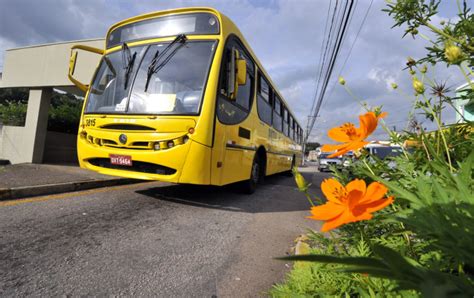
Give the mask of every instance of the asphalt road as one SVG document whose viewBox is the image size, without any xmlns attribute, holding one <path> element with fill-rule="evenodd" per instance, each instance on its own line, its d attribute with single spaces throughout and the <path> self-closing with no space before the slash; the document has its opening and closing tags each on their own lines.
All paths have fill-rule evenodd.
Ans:
<svg viewBox="0 0 474 298">
<path fill-rule="evenodd" d="M 0 296 L 121 295 L 199 297 L 243 297 L 264 295 L 274 283 L 282 280 L 290 265 L 272 258 L 287 254 L 295 237 L 311 228 L 318 229 L 318 223 L 304 218 L 309 214 L 309 205 L 304 196 L 297 191 L 292 178 L 279 175 L 271 177 L 252 195 L 238 194 L 238 187 L 202 187 L 175 185 L 153 182 L 0 203 Z M 319 191 L 316 187 L 327 174 L 305 173 L 306 178 L 314 183 L 314 192 Z"/>
</svg>

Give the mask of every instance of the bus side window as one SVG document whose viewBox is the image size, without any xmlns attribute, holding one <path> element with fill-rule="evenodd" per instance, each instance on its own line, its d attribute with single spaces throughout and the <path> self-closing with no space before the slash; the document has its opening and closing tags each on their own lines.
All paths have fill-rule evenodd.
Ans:
<svg viewBox="0 0 474 298">
<path fill-rule="evenodd" d="M 281 102 L 280 98 L 275 94 L 274 102 L 275 102 L 274 106 L 273 117 L 273 127 L 279 131 L 282 131 L 282 123 L 281 108 L 282 110 Z"/>
<path fill-rule="evenodd" d="M 293 139 L 292 131 L 292 127 L 293 119 L 291 115 L 289 114 L 288 132 L 288 137 L 291 139 Z"/>
<path fill-rule="evenodd" d="M 269 85 L 260 72 L 258 74 L 258 81 L 257 104 L 257 108 L 259 117 L 261 120 L 271 126 L 272 120 L 272 112 L 270 90 Z"/>
<path fill-rule="evenodd" d="M 285 106 L 284 108 L 283 106 L 283 131 L 286 136 L 289 136 L 288 129 L 289 128 L 288 121 L 288 111 Z"/>
<path fill-rule="evenodd" d="M 219 83 L 219 88 L 217 116 L 220 121 L 225 124 L 237 124 L 241 122 L 246 118 L 250 111 L 253 97 L 254 71 L 254 66 L 252 61 L 245 53 L 236 41 L 230 41 L 226 46 L 223 58 Z M 241 58 L 245 59 L 247 64 L 247 79 L 245 85 L 239 85 L 237 94 L 237 98 L 233 101 L 229 100 L 229 93 L 227 89 L 229 63 L 231 58 L 231 52 L 234 48 L 238 50 Z"/>
</svg>

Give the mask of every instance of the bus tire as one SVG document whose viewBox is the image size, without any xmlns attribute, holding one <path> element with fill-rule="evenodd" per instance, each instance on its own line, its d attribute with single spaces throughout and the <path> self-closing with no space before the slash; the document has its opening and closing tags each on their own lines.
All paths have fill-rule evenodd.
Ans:
<svg viewBox="0 0 474 298">
<path fill-rule="evenodd" d="M 245 194 L 253 194 L 257 188 L 258 185 L 260 181 L 261 173 L 262 170 L 261 165 L 260 159 L 258 154 L 256 154 L 253 161 L 250 173 L 250 177 L 249 179 L 242 182 L 242 189 Z"/>
</svg>

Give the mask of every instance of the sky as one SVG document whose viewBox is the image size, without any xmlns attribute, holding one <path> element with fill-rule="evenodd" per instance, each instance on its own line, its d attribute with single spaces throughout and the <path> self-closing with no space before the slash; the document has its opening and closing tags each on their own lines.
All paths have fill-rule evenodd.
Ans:
<svg viewBox="0 0 474 298">
<path fill-rule="evenodd" d="M 0 0 L 0 73 L 3 67 L 4 51 L 11 48 L 54 42 L 93 38 L 103 38 L 111 25 L 123 19 L 144 13 L 166 9 L 193 6 L 208 6 L 218 9 L 234 21 L 282 94 L 304 129 L 315 94 L 328 7 L 332 0 L 177 0 L 144 1 L 106 0 Z M 402 37 L 405 28 L 392 28 L 394 20 L 381 10 L 387 5 L 383 0 L 366 0 L 357 0 L 354 13 L 323 102 L 320 113 L 309 140 L 324 143 L 330 142 L 327 136 L 327 129 L 349 122 L 358 123 L 358 115 L 364 111 L 358 103 L 337 81 L 339 74 L 345 78 L 347 87 L 370 106 L 383 106 L 383 110 L 389 112 L 385 122 L 391 127 L 395 126 L 397 130 L 405 129 L 413 98 L 410 76 L 404 69 L 408 56 L 418 59 L 424 56 L 428 42 L 420 38 Z M 464 82 L 461 74 L 439 64 L 435 69 L 429 68 L 428 76 L 447 83 L 453 90 Z M 442 0 L 438 14 L 432 17 L 432 22 L 437 25 L 442 20 L 455 20 L 457 11 L 456 0 Z M 447 123 L 454 121 L 454 112 L 447 107 L 443 121 Z M 384 133 L 379 128 L 371 139 L 385 139 Z M 419 114 L 417 118 L 427 128 L 434 127 Z M 398 83 L 400 91 L 393 91 L 390 86 L 391 82 Z M 370 6 L 367 18 L 363 23 L 363 19 Z M 474 0 L 468 0 L 468 4 L 471 8 Z"/>
</svg>

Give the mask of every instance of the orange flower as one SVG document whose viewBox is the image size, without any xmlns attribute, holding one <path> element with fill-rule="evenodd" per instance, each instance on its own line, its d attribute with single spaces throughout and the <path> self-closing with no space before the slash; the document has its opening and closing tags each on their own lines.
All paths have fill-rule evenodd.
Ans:
<svg viewBox="0 0 474 298">
<path fill-rule="evenodd" d="M 344 187 L 336 180 L 332 178 L 322 181 L 321 188 L 327 199 L 327 203 L 320 206 L 315 206 L 311 208 L 311 214 L 308 218 L 316 220 L 321 220 L 325 221 L 320 231 L 325 232 L 338 227 L 344 224 L 364 220 L 368 220 L 372 218 L 372 213 L 384 208 L 393 202 L 393 197 L 383 198 L 388 190 L 384 185 L 378 182 L 373 182 L 367 188 L 365 181 L 358 179 L 353 180 Z"/>
<path fill-rule="evenodd" d="M 388 114 L 386 112 L 382 113 L 377 116 L 374 112 L 369 112 L 359 117 L 360 123 L 360 128 L 356 128 L 353 123 L 346 123 L 339 127 L 336 127 L 329 130 L 328 135 L 331 139 L 343 143 L 336 145 L 324 145 L 321 150 L 327 152 L 337 151 L 329 156 L 330 158 L 342 155 L 350 151 L 359 149 L 369 143 L 365 139 L 376 129 L 379 119 L 384 117 Z"/>
</svg>

